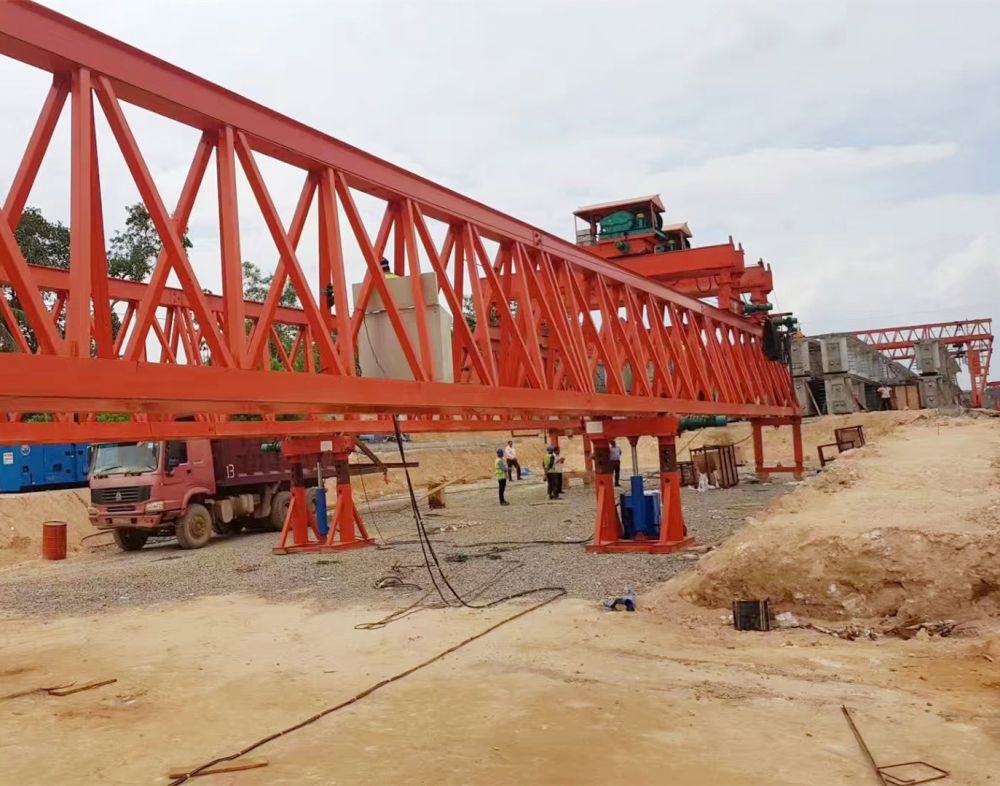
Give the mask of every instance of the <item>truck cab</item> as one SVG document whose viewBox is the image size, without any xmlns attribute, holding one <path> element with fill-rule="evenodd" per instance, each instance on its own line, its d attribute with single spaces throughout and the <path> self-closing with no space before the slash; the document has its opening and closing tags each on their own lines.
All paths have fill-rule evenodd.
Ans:
<svg viewBox="0 0 1000 786">
<path fill-rule="evenodd" d="M 210 442 L 206 440 L 125 442 L 95 445 L 90 474 L 91 505 L 89 511 L 90 522 L 100 529 L 115 529 L 116 541 L 122 538 L 143 544 L 151 534 L 175 535 L 176 522 L 194 501 L 201 501 L 215 494 L 215 475 Z"/>
</svg>

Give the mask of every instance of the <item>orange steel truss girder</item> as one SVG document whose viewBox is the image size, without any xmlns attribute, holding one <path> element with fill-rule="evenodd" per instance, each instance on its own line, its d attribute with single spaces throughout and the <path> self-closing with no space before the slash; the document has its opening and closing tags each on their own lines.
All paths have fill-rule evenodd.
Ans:
<svg viewBox="0 0 1000 786">
<path fill-rule="evenodd" d="M 992 319 L 975 319 L 875 329 L 856 332 L 852 334 L 895 360 L 907 360 L 913 358 L 913 345 L 915 341 L 938 341 L 952 348 L 956 352 L 963 352 L 970 376 L 971 403 L 974 408 L 983 406 L 989 379 L 993 348 Z"/>
<path fill-rule="evenodd" d="M 0 227 L 0 285 L 17 297 L 22 317 L 0 296 L 0 315 L 20 349 L 0 356 L 0 432 L 17 441 L 63 441 L 100 433 L 107 440 L 146 435 L 313 434 L 328 426 L 324 416 L 345 413 L 463 417 L 475 428 L 487 417 L 513 423 L 550 417 L 575 420 L 588 415 L 708 414 L 754 417 L 800 415 L 787 370 L 762 356 L 760 326 L 597 258 L 583 249 L 323 134 L 36 4 L 5 3 L 0 18 L 0 54 L 53 73 L 53 80 L 6 200 Z M 147 285 L 113 280 L 107 276 L 95 116 L 103 113 L 116 146 L 100 155 L 121 155 L 164 246 Z M 71 113 L 71 264 L 68 272 L 29 266 L 13 235 L 65 103 Z M 190 170 L 172 213 L 122 109 L 125 102 L 200 131 Z M 235 181 L 242 170 L 276 250 L 277 266 L 264 304 L 243 301 L 240 232 Z M 223 296 L 207 294 L 183 245 L 183 235 L 211 159 L 215 158 Z M 425 315 L 417 308 L 415 329 L 409 329 L 379 264 L 390 244 L 395 274 L 409 276 L 414 303 L 424 303 L 422 273 L 435 273 L 438 299 L 455 317 L 449 370 L 436 367 Z M 354 365 L 368 302 L 379 297 L 412 380 L 356 377 Z M 271 157 L 302 170 L 303 189 L 290 223 L 281 218 L 259 165 L 260 157 Z M 309 215 L 319 215 L 319 280 L 308 281 L 297 249 Z M 362 261 L 366 271 L 357 303 L 349 303 L 345 263 L 349 259 Z M 382 222 L 373 228 L 359 199 L 380 204 Z M 471 295 L 477 324 L 471 329 L 460 316 L 465 296 Z M 279 305 L 287 282 L 294 288 L 302 308 Z M 165 286 L 172 274 L 181 287 Z M 233 420 L 249 413 L 259 421 Z"/>
</svg>

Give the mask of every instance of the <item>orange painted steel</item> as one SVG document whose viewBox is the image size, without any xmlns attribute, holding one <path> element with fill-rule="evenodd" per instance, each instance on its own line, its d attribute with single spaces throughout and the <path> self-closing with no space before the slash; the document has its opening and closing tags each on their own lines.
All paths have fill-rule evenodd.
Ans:
<svg viewBox="0 0 1000 786">
<path fill-rule="evenodd" d="M 354 501 L 348 460 L 355 447 L 355 437 L 338 435 L 325 439 L 310 438 L 283 441 L 282 450 L 292 466 L 291 498 L 278 547 L 271 550 L 275 554 L 283 554 L 305 552 L 318 553 L 349 550 L 374 545 L 374 541 L 368 534 Z M 336 505 L 328 531 L 323 534 L 301 481 L 303 464 L 319 461 L 323 457 L 330 457 L 335 467 L 337 491 Z"/>
<path fill-rule="evenodd" d="M 16 293 L 31 341 L 20 335 L 19 352 L 0 354 L 0 433 L 22 442 L 136 438 L 135 434 L 203 436 L 267 433 L 276 436 L 314 434 L 329 426 L 323 415 L 350 413 L 501 418 L 511 422 L 556 416 L 568 420 L 592 415 L 719 414 L 747 417 L 791 417 L 801 415 L 786 368 L 763 357 L 760 326 L 614 265 L 583 249 L 375 157 L 31 2 L 6 2 L 0 15 L 0 54 L 53 73 L 53 81 L 5 202 L 0 228 L 0 280 Z M 103 113 L 114 141 L 164 246 L 146 286 L 108 278 L 95 116 Z M 28 266 L 13 236 L 58 119 L 68 101 L 71 127 L 71 263 L 68 273 Z M 185 183 L 171 212 L 122 109 L 126 102 L 200 132 Z M 418 312 L 416 330 L 410 330 L 378 264 L 391 245 L 395 273 L 410 276 L 415 303 L 424 302 L 419 273 L 434 272 L 440 301 L 456 317 L 471 294 L 477 318 L 476 329 L 455 318 L 450 375 L 436 367 L 426 324 Z M 235 183 L 242 170 L 275 247 L 278 263 L 264 304 L 248 304 L 242 299 L 241 231 Z M 184 248 L 183 236 L 206 172 L 215 159 L 223 296 L 207 295 Z M 374 294 L 380 298 L 412 380 L 357 377 L 354 362 L 367 306 Z M 260 157 L 272 157 L 302 171 L 303 187 L 291 221 L 281 218 L 260 167 Z M 318 214 L 319 281 L 308 281 L 297 250 L 306 221 Z M 350 308 L 345 259 L 361 260 L 367 270 L 359 299 Z M 299 310 L 279 306 L 286 283 L 291 283 L 303 305 Z M 0 316 L 18 335 L 15 318 L 5 304 Z M 370 228 L 365 216 L 375 203 L 382 215 Z M 249 413 L 265 419 L 254 424 L 232 420 Z M 606 393 L 595 382 L 600 366 L 607 378 Z M 122 421 L 101 422 L 108 413 L 124 414 Z M 47 423 L 24 415 L 49 414 Z M 165 286 L 173 275 L 180 289 Z"/>
<path fill-rule="evenodd" d="M 593 445 L 594 479 L 597 495 L 597 517 L 593 542 L 587 546 L 587 551 L 595 553 L 671 553 L 689 548 L 694 545 L 694 538 L 688 534 L 681 504 L 681 484 L 675 445 L 680 423 L 675 416 L 605 421 L 601 424 L 599 432 L 591 428 L 586 435 Z M 652 436 L 657 439 L 659 459 L 661 502 L 661 520 L 658 539 L 625 539 L 617 505 L 618 491 L 614 483 L 613 470 L 609 454 L 610 439 L 627 438 L 632 445 L 641 436 Z"/>
<path fill-rule="evenodd" d="M 876 329 L 856 332 L 851 334 L 885 353 L 894 360 L 907 360 L 913 358 L 913 345 L 915 341 L 938 341 L 950 347 L 955 358 L 964 358 L 970 375 L 972 407 L 982 407 L 986 397 L 993 347 L 992 319 L 976 319 Z"/>
<path fill-rule="evenodd" d="M 717 297 L 720 308 L 731 310 L 740 309 L 740 295 L 749 295 L 752 304 L 766 304 L 773 289 L 773 279 L 770 267 L 761 262 L 748 267 L 744 263 L 744 250 L 730 239 L 728 243 L 652 254 L 624 257 L 614 261 L 618 267 L 652 278 L 676 290 L 697 298 Z"/>
</svg>

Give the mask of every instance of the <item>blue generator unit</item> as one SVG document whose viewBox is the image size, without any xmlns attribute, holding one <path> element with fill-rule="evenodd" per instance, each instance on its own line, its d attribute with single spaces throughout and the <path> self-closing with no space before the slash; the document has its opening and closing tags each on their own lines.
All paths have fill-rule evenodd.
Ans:
<svg viewBox="0 0 1000 786">
<path fill-rule="evenodd" d="M 85 444 L 57 444 L 53 445 L 0 445 L 0 493 L 13 493 L 47 489 L 87 486 L 90 461 L 90 446 Z"/>
<path fill-rule="evenodd" d="M 646 491 L 643 486 L 643 478 L 639 476 L 631 476 L 630 493 L 620 495 L 621 518 L 624 538 L 629 540 L 640 539 L 657 540 L 660 534 L 661 512 L 661 496 L 659 491 Z"/>
</svg>

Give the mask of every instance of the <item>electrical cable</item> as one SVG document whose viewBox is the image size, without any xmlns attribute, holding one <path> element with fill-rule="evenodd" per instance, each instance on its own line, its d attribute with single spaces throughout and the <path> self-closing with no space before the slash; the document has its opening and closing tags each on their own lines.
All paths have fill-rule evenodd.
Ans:
<svg viewBox="0 0 1000 786">
<path fill-rule="evenodd" d="M 362 488 L 368 515 L 366 520 L 370 520 L 378 534 L 381 544 L 379 544 L 381 548 L 391 548 L 382 534 L 379 527 L 368 497 L 363 475 L 358 475 Z"/>
<path fill-rule="evenodd" d="M 446 649 L 412 667 L 374 684 L 349 699 L 327 708 L 316 714 L 292 726 L 262 738 L 235 753 L 217 758 L 190 771 L 184 775 L 170 782 L 169 786 L 179 786 L 216 765 L 237 759 L 281 737 L 304 728 L 329 715 L 356 703 L 384 687 L 411 675 L 429 666 L 475 641 L 484 637 L 503 626 L 547 605 L 566 594 L 564 590 L 527 608 L 523 609 Z"/>
<path fill-rule="evenodd" d="M 533 588 L 510 594 L 490 602 L 479 604 L 471 604 L 454 588 L 443 569 L 432 542 L 427 534 L 417 503 L 411 477 L 407 467 L 404 447 L 398 417 L 394 414 L 392 418 L 397 444 L 406 478 L 408 491 L 422 551 L 429 576 L 442 602 L 449 606 L 455 605 L 445 595 L 436 579 L 439 577 L 454 599 L 462 606 L 473 609 L 482 609 L 489 608 L 517 598 L 542 592 L 557 592 L 563 595 L 567 593 L 565 587 L 549 586 Z"/>
</svg>

